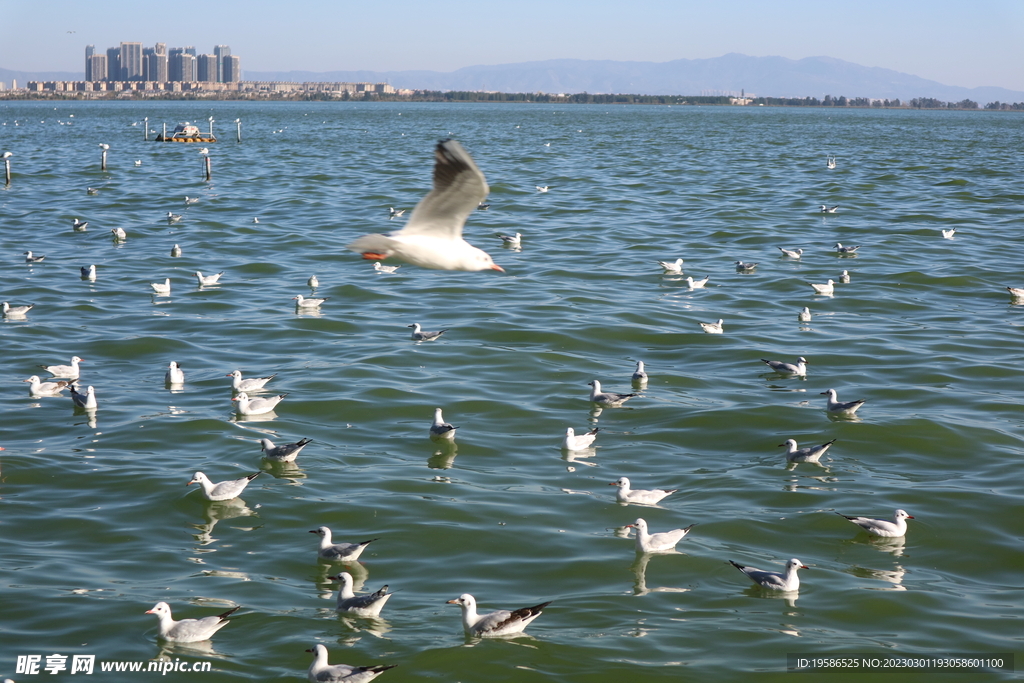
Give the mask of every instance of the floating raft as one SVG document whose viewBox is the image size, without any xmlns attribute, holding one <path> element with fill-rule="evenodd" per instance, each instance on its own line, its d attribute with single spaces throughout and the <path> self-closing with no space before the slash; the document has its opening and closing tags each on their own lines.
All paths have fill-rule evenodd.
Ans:
<svg viewBox="0 0 1024 683">
<path fill-rule="evenodd" d="M 196 142 L 205 143 L 213 143 L 217 142 L 216 138 L 212 136 L 199 134 L 201 135 L 187 137 L 176 135 L 165 137 L 159 134 L 155 139 L 155 141 L 192 143 Z"/>
<path fill-rule="evenodd" d="M 167 135 L 166 125 L 165 123 L 163 133 L 156 137 L 154 141 L 194 143 L 196 142 L 203 143 L 213 143 L 217 141 L 213 133 L 212 119 L 211 118 L 210 133 L 201 133 L 198 127 L 187 122 L 177 125 L 171 135 Z"/>
</svg>

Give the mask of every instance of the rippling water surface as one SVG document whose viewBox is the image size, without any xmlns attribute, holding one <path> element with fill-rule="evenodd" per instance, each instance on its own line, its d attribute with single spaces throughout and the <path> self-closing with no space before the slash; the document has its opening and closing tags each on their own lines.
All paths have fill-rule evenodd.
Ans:
<svg viewBox="0 0 1024 683">
<path fill-rule="evenodd" d="M 314 643 L 328 645 L 332 662 L 400 664 L 380 680 L 545 681 L 750 680 L 753 672 L 782 680 L 788 653 L 1021 653 L 1023 477 L 1022 306 L 1012 304 L 1004 286 L 1024 287 L 1024 118 L 1004 113 L 509 105 L 169 103 L 5 103 L 0 108 L 0 150 L 12 149 L 13 183 L 0 193 L 2 299 L 37 306 L 26 318 L 2 321 L 0 535 L 0 674 L 13 675 L 17 654 L 95 654 L 98 660 L 212 660 L 214 674 L 170 674 L 166 680 L 301 679 Z M 490 209 L 470 216 L 465 237 L 491 253 L 508 274 L 431 272 L 410 267 L 383 276 L 343 246 L 358 235 L 398 228 L 387 207 L 411 209 L 429 188 L 434 143 L 451 135 L 468 148 L 491 183 Z M 328 575 L 342 568 L 317 561 L 312 530 L 321 524 L 347 542 L 378 538 L 352 569 L 362 590 L 398 588 L 379 621 L 336 616 Z M 457 607 L 444 603 L 466 591 L 488 610 L 554 601 L 523 639 L 475 642 L 463 638 Z M 161 599 L 180 617 L 203 617 L 240 604 L 239 616 L 204 649 L 161 646 L 149 608 Z M 76 354 L 83 358 L 82 383 L 95 387 L 100 410 L 76 413 L 69 398 L 31 399 L 22 380 Z M 198 146 L 144 142 L 141 122 L 205 121 L 212 114 L 222 141 L 211 146 L 213 180 L 205 182 Z M 289 395 L 270 419 L 236 419 L 227 372 L 277 376 L 268 388 Z M 763 594 L 726 561 L 777 570 L 792 556 L 808 565 L 798 597 Z M 657 531 L 697 523 L 675 554 L 638 557 L 624 527 L 640 515 Z M 879 543 L 833 513 L 888 517 L 896 507 L 914 515 L 907 538 Z M 184 485 L 198 469 L 218 481 L 264 470 L 237 501 L 210 504 Z M 636 359 L 647 363 L 650 385 L 622 408 L 591 411 L 587 382 L 626 392 Z M 640 488 L 679 488 L 658 507 L 618 506 L 609 483 L 621 475 Z M 313 440 L 292 467 L 262 462 L 257 439 Z M 780 444 L 789 437 L 807 445 L 838 439 L 821 464 L 786 465 Z M 601 427 L 595 449 L 571 457 L 558 448 L 566 427 Z M 440 449 L 426 438 L 434 407 L 459 427 L 457 449 Z M 319 313 L 297 313 L 291 300 L 315 273 L 328 300 Z M 845 400 L 867 398 L 856 419 L 829 418 L 820 393 L 831 387 Z M 810 361 L 807 379 L 774 376 L 760 360 L 802 356 Z M 654 263 L 680 257 L 687 276 L 712 276 L 708 288 L 693 290 Z M 452 329 L 436 343 L 412 343 L 407 324 Z M 828 299 L 805 284 L 835 279 L 845 268 L 853 278 Z M 186 370 L 184 390 L 165 389 L 163 372 L 173 359 Z M 522 251 L 503 248 L 493 233 L 523 232 Z M 224 272 L 220 286 L 197 288 L 195 271 Z M 148 284 L 170 277 L 172 295 L 153 297 Z M 726 334 L 706 335 L 697 324 L 721 318 Z M 855 258 L 836 255 L 835 242 L 863 245 Z M 806 250 L 800 262 L 782 258 L 777 246 Z M 100 142 L 111 144 L 108 171 L 99 171 Z M 97 281 L 80 280 L 79 267 L 96 263 Z M 755 273 L 736 273 L 735 260 L 759 262 Z M 28 267 L 21 253 L 46 253 L 46 262 Z M 71 230 L 74 216 L 90 222 L 86 233 Z M 234 141 L 234 118 L 243 120 L 243 142 Z M 803 305 L 815 316 L 805 325 L 796 320 Z"/>
</svg>

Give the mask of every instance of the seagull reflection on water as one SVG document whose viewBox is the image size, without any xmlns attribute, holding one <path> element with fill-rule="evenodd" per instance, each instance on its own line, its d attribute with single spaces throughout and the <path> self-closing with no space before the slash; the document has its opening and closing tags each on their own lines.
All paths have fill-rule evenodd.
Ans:
<svg viewBox="0 0 1024 683">
<path fill-rule="evenodd" d="M 660 587 L 648 588 L 646 581 L 646 572 L 647 566 L 651 559 L 654 555 L 647 553 L 638 553 L 635 561 L 630 567 L 630 571 L 634 574 L 635 578 L 633 591 L 635 596 L 642 596 L 654 592 L 671 592 L 678 593 L 689 592 L 690 588 L 668 587 Z M 623 526 L 623 528 L 628 536 L 629 529 Z"/>
<path fill-rule="evenodd" d="M 241 498 L 235 498 L 230 500 L 213 502 L 203 501 L 203 524 L 191 524 L 192 527 L 200 533 L 192 535 L 199 545 L 208 545 L 218 540 L 212 537 L 213 530 L 219 521 L 241 517 L 257 515 Z"/>
<path fill-rule="evenodd" d="M 427 462 L 428 469 L 452 469 L 458 450 L 458 445 L 453 441 L 441 441 L 436 443 L 437 448 Z"/>
</svg>

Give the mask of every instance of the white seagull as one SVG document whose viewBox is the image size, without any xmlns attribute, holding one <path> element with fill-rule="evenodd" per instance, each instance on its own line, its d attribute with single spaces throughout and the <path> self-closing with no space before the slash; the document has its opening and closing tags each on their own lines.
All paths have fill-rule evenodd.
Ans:
<svg viewBox="0 0 1024 683">
<path fill-rule="evenodd" d="M 825 205 L 821 205 L 820 210 L 823 213 L 828 213 L 833 214 L 837 212 L 839 205 L 829 207 Z"/>
<path fill-rule="evenodd" d="M 836 439 L 820 445 L 802 448 L 798 448 L 798 443 L 793 439 L 788 439 L 778 447 L 787 447 L 786 457 L 788 462 L 819 462 L 820 457 L 835 443 Z"/>
<path fill-rule="evenodd" d="M 836 167 L 836 160 L 834 156 L 828 156 L 827 159 L 827 169 L 835 169 Z"/>
<path fill-rule="evenodd" d="M 1024 299 L 1024 288 L 1017 288 L 1006 286 L 1007 291 L 1011 294 L 1011 298 L 1015 300 L 1020 300 Z"/>
<path fill-rule="evenodd" d="M 197 483 L 201 486 L 205 498 L 210 501 L 219 501 L 230 500 L 238 497 L 253 479 L 260 475 L 263 471 L 259 471 L 236 480 L 229 480 L 217 483 L 212 482 L 203 472 L 197 471 L 191 480 L 186 485 Z"/>
<path fill-rule="evenodd" d="M 213 275 L 204 276 L 200 271 L 196 271 L 195 273 L 199 286 L 209 286 L 218 284 L 220 278 L 224 273 L 223 271 Z"/>
<path fill-rule="evenodd" d="M 848 272 L 848 270 L 843 270 L 840 276 L 839 281 L 840 283 L 847 284 L 851 282 L 851 277 Z"/>
<path fill-rule="evenodd" d="M 79 364 L 85 360 L 77 356 L 73 356 L 70 361 L 71 365 L 38 366 L 48 372 L 56 378 L 78 379 L 80 372 Z"/>
<path fill-rule="evenodd" d="M 127 240 L 127 234 L 123 228 L 117 227 L 110 230 L 114 236 L 114 240 L 119 242 Z"/>
<path fill-rule="evenodd" d="M 646 383 L 649 379 L 645 369 L 645 365 L 643 361 L 637 361 L 637 365 L 635 370 L 630 379 L 635 383 Z"/>
<path fill-rule="evenodd" d="M 176 214 L 172 212 L 168 212 L 166 216 L 167 223 L 175 223 L 181 221 L 183 217 L 181 214 Z"/>
<path fill-rule="evenodd" d="M 797 359 L 797 364 L 788 363 L 779 361 L 760 359 L 775 372 L 781 374 L 786 374 L 802 376 L 806 376 L 806 370 L 807 360 L 802 356 Z"/>
<path fill-rule="evenodd" d="M 227 618 L 241 607 L 239 606 L 221 614 L 200 619 L 184 619 L 176 622 L 172 617 L 171 610 L 168 604 L 164 602 L 159 602 L 145 614 L 155 614 L 159 620 L 159 638 L 167 641 L 185 643 L 209 640 L 216 632 L 228 624 Z"/>
<path fill-rule="evenodd" d="M 314 660 L 308 669 L 307 680 L 311 683 L 368 683 L 385 671 L 398 665 L 380 665 L 357 667 L 341 664 L 329 665 L 328 660 L 328 652 L 325 646 L 317 643 L 313 648 L 305 651 L 314 654 Z"/>
<path fill-rule="evenodd" d="M 142 166 L 142 160 L 136 160 L 134 163 L 135 166 L 138 167 Z"/>
<path fill-rule="evenodd" d="M 74 218 L 72 225 L 73 229 L 77 231 L 86 231 L 88 224 L 88 222 L 79 220 L 78 218 Z"/>
<path fill-rule="evenodd" d="M 711 276 L 706 276 L 701 280 L 694 281 L 692 277 L 688 276 L 686 280 L 690 289 L 704 288 L 708 282 Z"/>
<path fill-rule="evenodd" d="M 182 254 L 182 250 L 178 244 L 174 244 L 170 253 L 171 257 L 180 257 Z"/>
<path fill-rule="evenodd" d="M 110 149 L 110 145 L 105 143 L 99 143 L 98 147 L 100 147 L 105 151 L 109 150 Z"/>
<path fill-rule="evenodd" d="M 1 303 L 4 317 L 23 317 L 35 306 L 33 304 L 18 306 L 11 306 L 7 301 Z"/>
<path fill-rule="evenodd" d="M 496 236 L 501 239 L 504 245 L 509 246 L 520 246 L 522 237 L 521 233 L 517 232 L 516 231 L 515 235 L 507 235 L 499 233 L 495 233 Z"/>
<path fill-rule="evenodd" d="M 347 247 L 362 254 L 364 259 L 378 260 L 392 258 L 429 269 L 475 271 L 491 269 L 504 272 L 487 253 L 467 243 L 462 236 L 462 230 L 467 217 L 474 211 L 489 191 L 485 178 L 470 156 L 457 141 L 449 139 L 439 142 L 435 151 L 434 186 L 431 192 L 418 203 L 404 229 L 384 235 L 380 234 L 365 235 Z"/>
<path fill-rule="evenodd" d="M 276 376 L 276 373 L 270 376 L 244 379 L 240 370 L 236 370 L 226 375 L 233 378 L 232 388 L 235 393 L 244 392 L 258 391 L 263 389 L 266 384 Z"/>
<path fill-rule="evenodd" d="M 332 530 L 325 526 L 321 526 L 309 532 L 320 535 L 320 541 L 318 551 L 318 556 L 328 560 L 346 562 L 353 562 L 357 560 L 368 544 L 379 539 L 372 539 L 358 543 L 332 543 Z"/>
<path fill-rule="evenodd" d="M 376 272 L 383 273 L 394 274 L 402 265 L 383 265 L 378 261 L 374 261 L 374 269 Z"/>
<path fill-rule="evenodd" d="M 268 439 L 264 438 L 260 440 L 261 448 L 266 458 L 275 462 L 294 462 L 301 451 L 305 446 L 311 443 L 311 439 L 304 438 L 297 442 L 284 444 L 276 446 Z"/>
<path fill-rule="evenodd" d="M 855 414 L 858 409 L 865 403 L 865 400 L 858 400 L 847 402 L 841 402 L 837 400 L 837 392 L 833 389 L 829 389 L 820 395 L 827 395 L 827 412 L 832 413 L 843 413 L 851 415 Z"/>
<path fill-rule="evenodd" d="M 735 261 L 736 271 L 745 272 L 751 272 L 757 267 L 758 263 L 754 262 L 749 262 Z"/>
<path fill-rule="evenodd" d="M 786 569 L 784 573 L 761 570 L 739 564 L 730 560 L 730 563 L 755 583 L 767 589 L 786 592 L 793 592 L 798 591 L 800 583 L 797 570 L 808 568 L 797 559 L 793 558 L 786 562 Z"/>
<path fill-rule="evenodd" d="M 447 601 L 447 604 L 456 604 L 461 606 L 464 631 L 467 635 L 485 637 L 512 635 L 521 633 L 525 630 L 526 626 L 542 614 L 543 609 L 549 605 L 551 601 L 546 602 L 530 607 L 526 607 L 512 611 L 501 610 L 478 616 L 475 598 L 469 594 L 463 594 L 458 598 Z"/>
<path fill-rule="evenodd" d="M 860 245 L 856 246 L 844 246 L 840 243 L 837 242 L 834 248 L 839 253 L 853 253 L 860 248 Z"/>
<path fill-rule="evenodd" d="M 853 523 L 857 525 L 870 534 L 877 536 L 890 538 L 901 537 L 905 535 L 907 531 L 907 526 L 906 519 L 915 519 L 901 508 L 894 511 L 894 521 L 861 517 L 852 517 L 836 513 Z"/>
<path fill-rule="evenodd" d="M 179 364 L 175 361 L 170 361 L 165 377 L 165 383 L 173 385 L 180 385 L 184 383 L 185 379 L 184 373 Z"/>
<path fill-rule="evenodd" d="M 46 258 L 45 255 L 40 255 L 38 256 L 34 255 L 32 251 L 27 251 L 22 254 L 25 256 L 25 263 L 35 263 L 42 262 Z"/>
<path fill-rule="evenodd" d="M 535 186 L 537 191 L 540 193 L 547 193 L 549 190 L 549 186 Z"/>
<path fill-rule="evenodd" d="M 562 443 L 562 448 L 571 451 L 577 451 L 586 449 L 596 440 L 596 436 L 599 429 L 596 427 L 589 431 L 580 435 L 576 435 L 572 427 L 568 427 Z"/>
<path fill-rule="evenodd" d="M 184 204 L 187 205 L 192 205 L 197 203 L 201 200 L 200 199 L 195 197 L 190 198 L 189 196 L 185 196 L 184 199 Z"/>
<path fill-rule="evenodd" d="M 621 477 L 608 485 L 619 487 L 616 493 L 617 502 L 624 504 L 635 503 L 633 504 L 655 505 L 664 498 L 678 491 L 678 489 L 664 490 L 660 489 L 646 490 L 632 490 L 630 487 L 630 480 L 626 477 Z"/>
<path fill-rule="evenodd" d="M 209 148 L 204 147 L 198 150 L 199 155 L 201 155 L 205 156 L 209 154 Z"/>
<path fill-rule="evenodd" d="M 412 328 L 411 338 L 415 341 L 434 341 L 451 328 L 447 328 L 437 331 L 422 331 L 420 324 L 415 323 L 406 327 Z"/>
<path fill-rule="evenodd" d="M 391 219 L 401 217 L 405 213 L 405 209 L 398 210 L 393 207 L 389 207 L 389 218 Z"/>
<path fill-rule="evenodd" d="M 595 379 L 587 384 L 592 387 L 589 400 L 604 407 L 618 407 L 631 398 L 639 394 L 631 393 L 627 394 L 611 392 L 603 392 L 599 381 Z"/>
<path fill-rule="evenodd" d="M 714 334 L 724 334 L 724 319 L 720 319 L 715 323 L 710 323 L 698 322 L 705 333 Z"/>
<path fill-rule="evenodd" d="M 945 229 L 940 230 L 944 239 L 953 239 L 956 232 L 956 228 L 947 230 Z"/>
<path fill-rule="evenodd" d="M 312 275 L 307 281 L 307 286 L 314 290 L 319 287 L 319 281 L 316 275 Z"/>
<path fill-rule="evenodd" d="M 156 294 L 169 295 L 171 291 L 171 282 L 169 278 L 166 278 L 164 283 L 151 283 L 150 285 L 153 290 Z"/>
<path fill-rule="evenodd" d="M 649 533 L 646 521 L 642 518 L 638 518 L 635 522 L 625 527 L 636 529 L 636 553 L 653 553 L 673 550 L 678 542 L 683 539 L 695 524 L 690 525 L 686 527 L 653 534 Z"/>
<path fill-rule="evenodd" d="M 240 392 L 230 400 L 238 402 L 237 413 L 244 415 L 257 415 L 269 413 L 273 411 L 277 404 L 281 402 L 288 394 L 283 394 L 267 398 L 251 398 L 244 392 Z"/>
<path fill-rule="evenodd" d="M 293 298 L 296 302 L 296 308 L 303 308 L 307 309 L 318 308 L 329 299 L 329 297 L 319 298 L 306 298 L 300 294 Z"/>
<path fill-rule="evenodd" d="M 441 408 L 435 408 L 433 422 L 429 430 L 429 436 L 432 441 L 454 441 L 456 432 L 458 428 L 448 423 L 444 422 Z"/>
<path fill-rule="evenodd" d="M 834 281 L 830 278 L 826 284 L 822 284 L 806 283 L 814 289 L 816 294 L 827 296 L 833 296 L 834 292 Z"/>
<path fill-rule="evenodd" d="M 809 322 L 812 318 L 811 312 L 808 307 L 804 307 L 800 312 L 798 316 L 799 321 L 804 322 Z"/>
<path fill-rule="evenodd" d="M 39 376 L 34 375 L 29 378 L 22 381 L 30 383 L 30 396 L 35 397 L 53 397 L 60 396 L 62 391 L 68 387 L 69 383 L 65 381 L 51 382 L 41 383 Z"/>
<path fill-rule="evenodd" d="M 388 592 L 389 585 L 385 585 L 377 591 L 366 595 L 356 596 L 353 590 L 353 576 L 347 572 L 341 572 L 337 575 L 326 577 L 330 580 L 342 582 L 338 593 L 336 610 L 355 613 L 361 616 L 377 617 L 386 603 L 393 594 Z"/>
<path fill-rule="evenodd" d="M 93 386 L 88 386 L 85 394 L 78 392 L 74 382 L 68 386 L 71 393 L 70 395 L 76 407 L 84 408 L 86 410 L 93 410 L 97 409 L 98 405 L 95 395 L 95 391 Z"/>
<path fill-rule="evenodd" d="M 803 252 L 803 248 L 799 248 L 795 250 L 788 250 L 781 247 L 777 247 L 783 255 L 783 256 L 796 259 L 800 259 Z"/>
<path fill-rule="evenodd" d="M 665 273 L 672 274 L 681 274 L 684 261 L 682 258 L 677 258 L 675 262 L 656 261 L 657 264 L 662 267 Z"/>
<path fill-rule="evenodd" d="M 96 265 L 90 265 L 88 266 L 84 266 L 80 268 L 81 275 L 81 279 L 91 281 L 95 281 L 97 276 Z"/>
</svg>

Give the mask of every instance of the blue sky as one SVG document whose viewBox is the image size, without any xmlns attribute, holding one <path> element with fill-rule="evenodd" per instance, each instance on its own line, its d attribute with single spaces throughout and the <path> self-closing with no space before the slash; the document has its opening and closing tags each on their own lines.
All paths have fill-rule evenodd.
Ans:
<svg viewBox="0 0 1024 683">
<path fill-rule="evenodd" d="M 1024 91 L 1024 0 L 895 0 L 778 0 L 709 2 L 685 0 L 519 0 L 501 3 L 484 0 L 305 1 L 221 0 L 150 3 L 115 0 L 0 0 L 0 67 L 24 71 L 82 71 L 85 44 L 104 49 L 121 41 L 166 42 L 169 46 L 194 45 L 202 52 L 211 52 L 214 44 L 228 44 L 242 59 L 243 71 L 416 70 L 450 71 L 465 66 L 562 58 L 656 61 L 717 57 L 730 52 L 797 59 L 810 56 L 829 56 L 868 66 L 888 68 L 953 85 L 972 87 L 992 85 Z"/>
</svg>

